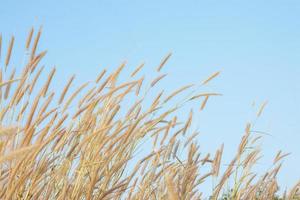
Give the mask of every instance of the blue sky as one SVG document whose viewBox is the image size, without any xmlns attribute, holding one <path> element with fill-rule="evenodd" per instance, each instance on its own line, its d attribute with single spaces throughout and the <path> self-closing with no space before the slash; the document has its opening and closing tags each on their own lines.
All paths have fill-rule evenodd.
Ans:
<svg viewBox="0 0 300 200">
<path fill-rule="evenodd" d="M 198 83 L 213 72 L 221 70 L 222 74 L 204 90 L 222 92 L 223 96 L 210 100 L 205 111 L 198 114 L 195 123 L 201 133 L 198 139 L 201 146 L 205 151 L 215 150 L 221 143 L 225 142 L 225 158 L 229 158 L 235 151 L 247 121 L 254 119 L 257 107 L 250 106 L 254 100 L 258 105 L 267 99 L 269 103 L 263 115 L 256 123 L 256 129 L 267 132 L 273 136 L 265 136 L 263 151 L 265 155 L 261 162 L 261 168 L 268 168 L 268 164 L 279 149 L 293 153 L 286 161 L 280 176 L 280 182 L 284 185 L 290 186 L 299 179 L 300 149 L 298 145 L 300 140 L 300 86 L 299 82 L 300 72 L 300 1 L 284 0 L 219 1 L 213 0 L 162 1 L 154 0 L 150 1 L 124 0 L 115 1 L 109 0 L 79 1 L 30 1 L 0 0 L 0 31 L 6 41 L 13 33 L 16 37 L 16 44 L 21 52 L 30 27 L 43 25 L 43 32 L 40 49 L 48 49 L 49 53 L 45 59 L 47 66 L 57 66 L 58 72 L 57 87 L 64 82 L 67 77 L 74 73 L 78 74 L 78 83 L 92 79 L 105 67 L 111 70 L 126 59 L 132 68 L 145 61 L 147 68 L 142 72 L 149 73 L 168 52 L 173 52 L 173 56 L 163 71 L 169 73 L 168 81 L 163 81 L 161 86 L 171 90 L 187 83 Z"/>
</svg>

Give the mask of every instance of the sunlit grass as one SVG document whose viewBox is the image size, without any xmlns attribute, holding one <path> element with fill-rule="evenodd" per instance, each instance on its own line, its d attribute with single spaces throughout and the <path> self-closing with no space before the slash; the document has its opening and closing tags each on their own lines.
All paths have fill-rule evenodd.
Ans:
<svg viewBox="0 0 300 200">
<path fill-rule="evenodd" d="M 126 66 L 125 62 L 110 73 L 105 69 L 95 76 L 93 81 L 88 81 L 72 90 L 75 76 L 70 77 L 60 91 L 50 86 L 57 70 L 51 69 L 47 79 L 42 75 L 45 68 L 39 65 L 47 51 L 37 52 L 37 47 L 41 34 L 39 30 L 33 39 L 34 32 L 32 28 L 25 44 L 26 55 L 29 55 L 28 63 L 16 70 L 10 64 L 14 50 L 14 37 L 8 41 L 8 50 L 1 51 L 0 94 L 1 109 L 0 114 L 1 121 L 0 138 L 0 199 L 7 199 L 179 199 L 239 199 L 275 199 L 278 191 L 277 175 L 282 165 L 282 159 L 288 155 L 280 152 L 276 155 L 269 171 L 256 174 L 253 168 L 261 156 L 260 148 L 257 144 L 261 137 L 251 133 L 252 127 L 250 123 L 246 125 L 245 133 L 236 152 L 225 171 L 219 170 L 222 160 L 224 144 L 215 152 L 206 155 L 202 155 L 196 139 L 198 132 L 191 129 L 194 113 L 203 110 L 210 98 L 222 95 L 217 92 L 202 92 L 198 90 L 218 76 L 221 72 L 215 72 L 199 85 L 185 85 L 168 94 L 162 90 L 155 95 L 149 95 L 149 91 L 154 87 L 159 88 L 159 83 L 166 75 L 160 72 L 172 54 L 168 54 L 156 68 L 157 77 L 148 82 L 139 74 L 145 64 L 139 65 L 125 81 L 117 79 Z M 178 111 L 191 102 L 198 102 L 199 106 L 191 111 L 185 121 L 178 115 Z M 282 195 L 282 199 L 299 199 L 300 182 Z M 213 179 L 215 183 L 211 194 L 202 194 L 202 184 Z M 137 157 L 137 151 L 142 149 L 143 158 Z M 258 117 L 262 112 L 265 103 L 258 112 Z M 0 48 L 3 42 L 1 36 Z M 144 101 L 151 102 L 150 106 Z"/>
</svg>

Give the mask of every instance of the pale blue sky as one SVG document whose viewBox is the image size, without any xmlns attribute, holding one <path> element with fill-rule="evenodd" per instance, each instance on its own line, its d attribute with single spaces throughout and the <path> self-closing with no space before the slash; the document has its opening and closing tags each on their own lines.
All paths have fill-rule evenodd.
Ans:
<svg viewBox="0 0 300 200">
<path fill-rule="evenodd" d="M 254 100 L 259 104 L 266 100 L 270 101 L 261 119 L 257 122 L 256 129 L 270 133 L 271 137 L 265 137 L 263 150 L 265 156 L 260 163 L 264 169 L 279 149 L 293 153 L 286 161 L 280 176 L 280 183 L 289 186 L 300 178 L 300 150 L 299 146 L 300 136 L 300 24 L 300 1 L 284 0 L 219 1 L 213 0 L 161 1 L 157 0 L 147 1 L 128 0 L 60 1 L 30 1 L 0 0 L 0 30 L 5 40 L 13 34 L 16 36 L 16 44 L 21 53 L 30 26 L 43 26 L 43 34 L 41 40 L 41 49 L 48 49 L 49 53 L 44 62 L 49 66 L 56 65 L 58 69 L 58 85 L 73 73 L 79 74 L 79 82 L 92 79 L 104 67 L 112 69 L 125 59 L 132 68 L 145 60 L 147 66 L 144 73 L 157 65 L 162 57 L 172 50 L 173 55 L 163 72 L 169 72 L 169 78 L 161 83 L 163 87 L 172 90 L 185 83 L 199 82 L 216 70 L 222 70 L 222 75 L 207 87 L 206 90 L 222 92 L 224 96 L 212 99 L 208 102 L 207 109 L 197 116 L 195 123 L 200 129 L 199 143 L 205 151 L 213 150 L 225 141 L 225 158 L 233 154 L 242 135 L 245 123 L 254 118 L 255 109 L 251 105 Z"/>
</svg>

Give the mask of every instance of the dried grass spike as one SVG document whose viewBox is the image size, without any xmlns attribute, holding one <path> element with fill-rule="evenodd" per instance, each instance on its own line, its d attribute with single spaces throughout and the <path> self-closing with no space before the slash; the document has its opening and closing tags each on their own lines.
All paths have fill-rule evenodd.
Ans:
<svg viewBox="0 0 300 200">
<path fill-rule="evenodd" d="M 161 80 L 165 77 L 167 76 L 167 74 L 163 74 L 159 76 L 152 81 L 150 86 L 153 87 Z"/>
<path fill-rule="evenodd" d="M 38 42 L 39 42 L 42 31 L 42 27 L 41 26 L 34 41 L 31 53 L 31 60 L 33 60 L 34 59 L 38 44 Z"/>
<path fill-rule="evenodd" d="M 49 88 L 49 86 L 51 82 L 56 71 L 55 67 L 54 67 L 48 76 L 48 78 L 45 85 L 43 89 L 43 94 L 42 92 L 43 97 L 45 97 Z"/>
<path fill-rule="evenodd" d="M 69 88 L 75 78 L 75 75 L 73 75 L 69 80 L 65 87 L 64 88 L 62 93 L 59 99 L 59 104 L 61 104 L 62 103 Z"/>
<path fill-rule="evenodd" d="M 201 105 L 200 110 L 203 110 L 205 107 L 209 98 L 209 96 L 206 96 L 204 100 Z"/>
<path fill-rule="evenodd" d="M 157 69 L 158 73 L 163 67 L 169 59 L 171 57 L 172 53 L 169 53 L 162 61 L 158 67 Z"/>
<path fill-rule="evenodd" d="M 265 101 L 261 106 L 257 114 L 257 117 L 260 117 L 262 113 L 265 108 L 266 104 L 267 106 L 268 101 Z"/>
<path fill-rule="evenodd" d="M 205 85 L 209 82 L 220 74 L 220 71 L 214 73 L 205 80 L 203 81 L 202 85 Z"/>
<path fill-rule="evenodd" d="M 13 47 L 15 38 L 13 37 L 15 36 L 12 36 L 10 42 L 8 49 L 6 58 L 5 63 L 5 70 L 6 70 L 8 65 L 9 65 L 10 60 Z"/>
<path fill-rule="evenodd" d="M 146 63 L 144 63 L 140 64 L 131 74 L 131 77 L 133 77 L 142 69 L 145 64 Z"/>
<path fill-rule="evenodd" d="M 195 85 L 192 84 L 190 85 L 184 86 L 180 88 L 167 97 L 164 101 L 164 103 L 168 102 L 170 100 L 175 96 L 184 91 L 192 87 L 193 86 Z"/>
<path fill-rule="evenodd" d="M 34 30 L 34 28 L 32 27 L 28 35 L 26 42 L 26 47 L 25 45 L 26 50 L 28 50 L 31 42 Z"/>
</svg>

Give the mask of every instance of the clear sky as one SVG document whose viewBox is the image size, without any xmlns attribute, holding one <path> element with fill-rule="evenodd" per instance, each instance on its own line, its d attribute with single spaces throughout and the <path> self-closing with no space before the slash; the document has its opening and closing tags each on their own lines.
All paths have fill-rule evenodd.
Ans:
<svg viewBox="0 0 300 200">
<path fill-rule="evenodd" d="M 41 40 L 41 49 L 48 49 L 49 53 L 45 59 L 47 66 L 57 65 L 58 71 L 57 86 L 73 73 L 79 74 L 79 82 L 92 79 L 104 67 L 112 69 L 124 60 L 133 67 L 145 60 L 147 67 L 144 72 L 152 70 L 169 51 L 173 52 L 173 56 L 163 71 L 169 73 L 168 81 L 162 81 L 160 85 L 170 90 L 187 83 L 198 83 L 213 72 L 222 70 L 221 76 L 210 84 L 205 90 L 224 93 L 222 97 L 214 98 L 209 101 L 206 110 L 198 115 L 195 122 L 201 133 L 198 139 L 201 146 L 205 151 L 215 150 L 221 143 L 225 142 L 225 157 L 227 158 L 235 152 L 246 122 L 255 118 L 254 112 L 258 109 L 251 106 L 253 101 L 259 104 L 266 100 L 270 101 L 263 115 L 256 124 L 256 130 L 268 132 L 271 136 L 265 136 L 263 151 L 265 155 L 260 164 L 264 169 L 279 149 L 293 154 L 286 161 L 280 176 L 280 183 L 289 186 L 300 178 L 300 104 L 300 4 L 299 0 L 259 0 L 243 1 L 189 0 L 183 1 L 169 0 L 161 1 L 157 0 L 147 1 L 130 0 L 58 1 L 32 1 L 0 0 L 0 31 L 6 41 L 13 33 L 16 37 L 16 45 L 22 50 L 26 36 L 31 26 L 38 27 L 43 24 L 43 34 Z"/>
</svg>

